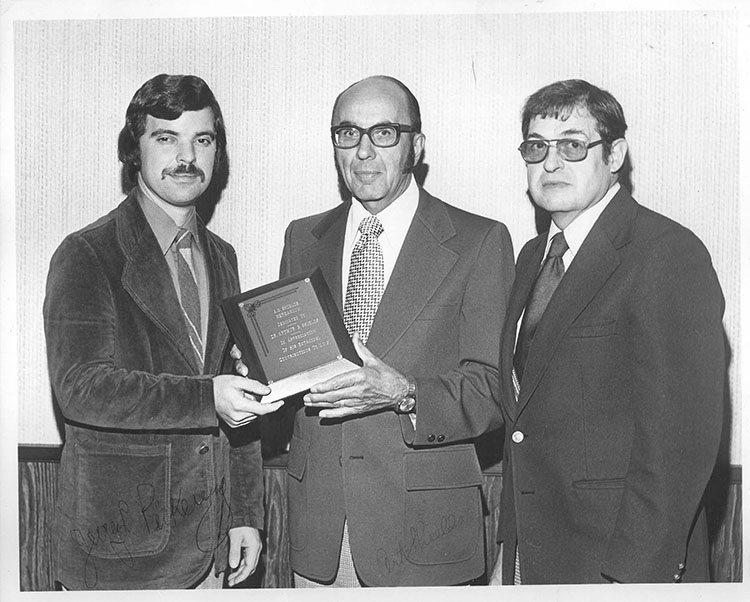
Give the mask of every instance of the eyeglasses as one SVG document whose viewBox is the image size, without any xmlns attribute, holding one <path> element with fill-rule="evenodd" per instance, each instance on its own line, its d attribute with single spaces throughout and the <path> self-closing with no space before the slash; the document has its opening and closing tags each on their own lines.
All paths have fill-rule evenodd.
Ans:
<svg viewBox="0 0 750 602">
<path fill-rule="evenodd" d="M 549 147 L 554 145 L 563 159 L 572 162 L 578 162 L 586 159 L 588 153 L 588 149 L 603 143 L 603 139 L 587 144 L 583 141 L 575 139 L 555 139 L 551 140 L 539 139 L 529 139 L 522 142 L 518 149 L 523 159 L 527 163 L 534 164 L 539 163 L 545 160 L 549 151 Z"/>
<path fill-rule="evenodd" d="M 367 129 L 352 125 L 343 125 L 331 127 L 331 132 L 333 144 L 338 148 L 349 149 L 356 147 L 359 145 L 363 135 L 367 135 L 374 146 L 382 148 L 392 147 L 398 144 L 401 133 L 413 133 L 419 131 L 412 126 L 393 123 L 374 125 Z"/>
</svg>

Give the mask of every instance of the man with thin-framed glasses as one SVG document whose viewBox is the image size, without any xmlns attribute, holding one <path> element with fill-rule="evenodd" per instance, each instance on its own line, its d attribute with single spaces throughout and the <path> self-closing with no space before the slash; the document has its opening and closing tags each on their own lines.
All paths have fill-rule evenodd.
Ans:
<svg viewBox="0 0 750 602">
<path fill-rule="evenodd" d="M 462 211 L 436 198 L 417 185 L 412 172 L 422 157 L 425 143 L 418 102 L 403 82 L 381 75 L 357 82 L 339 95 L 333 108 L 331 134 L 337 170 L 353 198 L 324 213 L 292 222 L 287 229 L 280 276 L 320 267 L 333 293 L 364 366 L 313 386 L 296 414 L 288 464 L 289 528 L 295 587 L 340 586 L 452 585 L 470 582 L 485 573 L 480 471 L 472 438 L 500 425 L 500 412 L 490 390 L 497 376 L 499 333 L 513 276 L 513 254 L 509 233 L 503 224 Z"/>
<path fill-rule="evenodd" d="M 511 584 L 709 581 L 707 531 L 701 500 L 716 459 L 720 439 L 726 363 L 722 322 L 724 299 L 707 250 L 692 231 L 638 204 L 618 181 L 628 150 L 623 109 L 611 94 L 579 79 L 547 85 L 529 97 L 523 110 L 520 154 L 526 165 L 529 195 L 538 207 L 551 213 L 551 228 L 526 244 L 520 254 L 503 331 L 500 356 L 500 396 L 505 422 L 502 510 L 498 539 L 503 549 L 491 581 Z"/>
</svg>

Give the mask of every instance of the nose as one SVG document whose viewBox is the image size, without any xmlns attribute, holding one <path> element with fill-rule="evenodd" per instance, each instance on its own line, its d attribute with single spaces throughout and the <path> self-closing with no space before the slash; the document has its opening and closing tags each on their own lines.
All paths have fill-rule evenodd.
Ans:
<svg viewBox="0 0 750 602">
<path fill-rule="evenodd" d="M 192 141 L 183 141 L 179 143 L 177 157 L 176 156 L 177 161 L 185 163 L 190 164 L 194 162 L 196 157 L 195 152 Z"/>
<path fill-rule="evenodd" d="M 364 160 L 375 156 L 375 148 L 369 136 L 370 135 L 363 135 L 360 140 L 359 144 L 357 148 L 357 156 L 360 160 Z"/>
<path fill-rule="evenodd" d="M 557 147 L 550 145 L 548 152 L 543 164 L 545 171 L 550 172 L 550 173 L 562 168 L 564 166 L 563 159 L 559 155 Z"/>
</svg>

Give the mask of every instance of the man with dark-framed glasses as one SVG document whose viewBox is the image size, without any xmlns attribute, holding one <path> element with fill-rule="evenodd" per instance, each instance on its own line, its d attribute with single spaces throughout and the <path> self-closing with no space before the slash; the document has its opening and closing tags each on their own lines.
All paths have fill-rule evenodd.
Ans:
<svg viewBox="0 0 750 602">
<path fill-rule="evenodd" d="M 716 459 L 720 439 L 726 363 L 722 322 L 724 299 L 707 250 L 692 231 L 638 204 L 618 181 L 628 150 L 623 109 L 611 94 L 579 79 L 547 85 L 529 97 L 523 109 L 521 155 L 526 164 L 529 194 L 536 205 L 551 214 L 551 228 L 526 244 L 520 254 L 502 337 L 499 380 L 505 427 L 502 510 L 498 539 L 503 548 L 491 582 L 538 584 L 552 583 L 708 581 L 708 542 L 701 500 Z"/>
<path fill-rule="evenodd" d="M 503 224 L 462 211 L 434 197 L 418 186 L 411 172 L 422 157 L 425 143 L 418 102 L 405 85 L 391 77 L 378 76 L 359 81 L 340 94 L 333 108 L 331 133 L 336 167 L 353 198 L 324 213 L 291 222 L 287 230 L 280 276 L 321 267 L 364 364 L 361 368 L 313 386 L 296 414 L 288 467 L 291 558 L 296 587 L 351 586 L 449 585 L 470 582 L 485 573 L 480 471 L 472 438 L 499 425 L 500 412 L 490 392 L 497 375 L 499 333 L 513 276 L 513 254 L 509 233 Z"/>
</svg>

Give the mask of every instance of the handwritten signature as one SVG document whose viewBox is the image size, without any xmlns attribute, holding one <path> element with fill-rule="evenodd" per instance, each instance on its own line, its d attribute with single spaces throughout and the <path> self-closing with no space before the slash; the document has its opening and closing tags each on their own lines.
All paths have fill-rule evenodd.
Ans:
<svg viewBox="0 0 750 602">
<path fill-rule="evenodd" d="M 410 527 L 406 545 L 400 541 L 397 551 L 389 554 L 384 548 L 380 548 L 375 552 L 379 571 L 390 574 L 405 564 L 410 562 L 409 557 L 432 546 L 461 526 L 466 522 L 464 517 L 458 517 L 452 514 L 441 515 L 438 521 L 432 525 L 420 520 L 416 525 Z"/>
<path fill-rule="evenodd" d="M 144 537 L 162 531 L 169 526 L 174 526 L 200 511 L 195 531 L 195 545 L 201 552 L 213 552 L 226 540 L 233 521 L 233 512 L 226 496 L 227 484 L 223 477 L 220 482 L 208 490 L 201 489 L 183 496 L 181 490 L 165 504 L 157 496 L 157 490 L 152 483 L 140 483 L 136 485 L 135 492 L 136 509 L 131 514 L 131 507 L 126 500 L 117 500 L 117 516 L 87 529 L 76 528 L 71 531 L 71 536 L 75 543 L 86 552 L 83 577 L 86 587 L 94 589 L 98 582 L 98 569 L 93 557 L 95 551 L 99 554 L 107 552 L 128 567 L 133 569 L 135 562 L 131 549 L 137 537 Z M 218 518 L 214 539 L 213 516 Z M 210 512 L 216 506 L 215 513 Z"/>
</svg>

